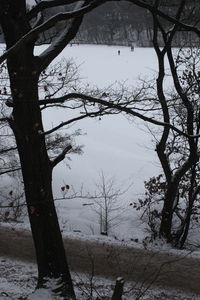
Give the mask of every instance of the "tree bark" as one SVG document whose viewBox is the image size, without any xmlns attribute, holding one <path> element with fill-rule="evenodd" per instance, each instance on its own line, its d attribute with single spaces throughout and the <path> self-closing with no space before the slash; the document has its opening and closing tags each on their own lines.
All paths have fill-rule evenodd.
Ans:
<svg viewBox="0 0 200 300">
<path fill-rule="evenodd" d="M 34 40 L 32 43 L 25 44 L 20 53 L 10 57 L 7 62 L 13 101 L 13 112 L 10 118 L 10 124 L 15 136 L 20 160 L 24 184 L 26 200 L 30 222 L 36 253 L 38 269 L 38 288 L 43 287 L 48 287 L 48 279 L 55 279 L 53 288 L 55 293 L 67 300 L 71 299 L 75 299 L 75 295 L 66 257 L 53 198 L 52 187 L 52 167 L 48 155 L 45 143 L 45 139 L 42 134 L 43 128 L 41 113 L 38 98 L 38 93 L 39 63 L 33 53 Z M 19 0 L 11 1 L 7 0 L 6 13 L 1 15 L 1 24 L 8 49 L 13 44 L 30 29 L 23 15 L 25 15 L 25 0 Z"/>
</svg>

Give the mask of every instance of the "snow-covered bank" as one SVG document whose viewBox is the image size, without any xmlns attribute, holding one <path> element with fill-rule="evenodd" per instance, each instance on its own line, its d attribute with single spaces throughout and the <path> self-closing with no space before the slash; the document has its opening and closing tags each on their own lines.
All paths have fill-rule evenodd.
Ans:
<svg viewBox="0 0 200 300">
<path fill-rule="evenodd" d="M 25 299 L 26 296 L 31 294 L 34 290 L 36 283 L 37 270 L 35 264 L 10 259 L 7 257 L 0 257 L 0 300 L 10 300 Z M 150 300 L 154 299 L 165 300 L 199 300 L 200 297 L 196 295 L 182 292 L 183 291 L 164 289 L 160 289 L 152 285 L 148 288 L 144 283 L 144 285 L 134 282 L 126 282 L 125 287 L 124 300 L 134 300 L 136 296 L 141 294 L 140 300 Z M 77 299 L 86 300 L 91 290 L 91 284 L 89 275 L 81 273 L 76 273 L 72 272 L 72 277 L 74 282 Z M 97 292 L 102 298 L 111 294 L 115 281 L 96 276 L 92 280 L 94 299 Z M 48 295 L 44 297 L 45 293 L 41 294 L 38 297 L 34 296 L 34 300 L 49 300 Z"/>
<path fill-rule="evenodd" d="M 149 284 L 153 284 L 164 288 L 173 288 L 191 292 L 196 294 L 200 294 L 200 288 L 199 284 L 200 278 L 200 259 L 192 256 L 189 252 L 181 252 L 181 256 L 174 251 L 161 251 L 161 249 L 146 250 L 138 246 L 134 243 L 128 245 L 119 241 L 115 241 L 112 239 L 94 237 L 89 239 L 87 236 L 74 235 L 64 236 L 64 242 L 68 260 L 71 269 L 75 272 L 83 272 L 90 273 L 93 265 L 95 275 L 116 279 L 119 275 L 124 277 L 126 281 L 132 281 Z M 9 256 L 16 260 L 34 261 L 34 250 L 30 232 L 26 231 L 19 231 L 1 227 L 0 232 L 0 256 Z"/>
</svg>

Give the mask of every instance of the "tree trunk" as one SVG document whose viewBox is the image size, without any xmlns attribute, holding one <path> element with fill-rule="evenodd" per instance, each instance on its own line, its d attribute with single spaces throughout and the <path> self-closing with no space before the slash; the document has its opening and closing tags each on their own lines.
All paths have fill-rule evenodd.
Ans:
<svg viewBox="0 0 200 300">
<path fill-rule="evenodd" d="M 56 278 L 63 283 L 61 290 L 62 296 L 73 296 L 75 300 L 72 283 L 65 256 L 65 252 L 63 244 L 54 203 L 52 191 L 52 170 L 50 161 L 47 153 L 44 136 L 42 135 L 43 129 L 41 115 L 38 101 L 37 88 L 37 81 L 31 73 L 34 73 L 33 68 L 31 72 L 26 69 L 20 77 L 20 87 L 18 79 L 11 78 L 12 93 L 19 89 L 18 95 L 14 97 L 13 117 L 10 121 L 16 140 L 19 155 L 20 159 L 25 189 L 25 193 L 29 216 L 35 247 L 39 274 L 38 287 L 43 287 L 47 278 Z M 9 72 L 12 70 L 13 66 L 12 60 L 8 60 Z M 16 74 L 20 73 L 20 69 L 15 69 Z M 31 64 L 31 58 L 28 63 Z"/>
<path fill-rule="evenodd" d="M 20 83 L 20 87 L 17 79 L 11 78 L 12 92 L 15 93 L 15 86 L 20 89 L 20 94 L 14 97 L 13 117 L 10 122 L 12 128 L 15 136 L 20 159 L 24 183 L 26 200 L 35 247 L 39 273 L 38 288 L 43 286 L 47 278 L 57 278 L 63 282 L 61 296 L 73 296 L 75 300 L 72 283 L 65 256 L 65 252 L 53 199 L 52 190 L 52 170 L 50 161 L 47 153 L 44 136 L 42 135 L 43 129 L 41 115 L 39 107 L 37 91 L 37 81 L 26 70 L 23 75 L 21 73 Z M 9 68 L 9 72 L 12 68 L 12 60 L 8 62 Z M 16 73 L 21 72 L 17 69 Z"/>
<path fill-rule="evenodd" d="M 176 182 L 170 182 L 168 185 L 167 190 L 165 195 L 164 204 L 162 212 L 161 220 L 160 231 L 159 232 L 161 237 L 163 237 L 168 241 L 166 242 L 171 242 L 172 240 L 171 231 L 172 227 L 172 223 L 174 207 L 177 195 L 178 187 L 178 183 Z"/>
<path fill-rule="evenodd" d="M 71 278 L 66 259 L 63 243 L 53 199 L 52 188 L 52 167 L 47 153 L 44 136 L 42 135 L 43 129 L 41 114 L 38 98 L 38 63 L 37 58 L 33 56 L 33 43 L 30 43 L 23 46 L 15 55 L 10 57 L 7 62 L 13 101 L 13 112 L 10 120 L 10 124 L 15 136 L 20 159 L 25 191 L 26 200 L 35 248 L 38 267 L 38 288 L 43 287 L 49 287 L 66 300 L 75 299 L 75 295 Z M 25 8 L 25 1 L 19 0 L 13 1 L 9 2 L 5 16 L 1 17 L 1 23 L 7 47 L 12 46 L 21 36 L 25 34 L 25 29 L 29 29 L 22 16 Z M 52 285 L 47 285 L 50 279 L 55 279 Z"/>
</svg>

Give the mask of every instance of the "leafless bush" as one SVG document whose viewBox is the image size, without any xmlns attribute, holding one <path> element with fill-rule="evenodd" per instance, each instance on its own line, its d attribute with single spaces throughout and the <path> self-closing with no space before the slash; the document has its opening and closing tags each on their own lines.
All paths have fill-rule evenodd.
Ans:
<svg viewBox="0 0 200 300">
<path fill-rule="evenodd" d="M 94 196 L 93 195 L 94 203 L 93 210 L 96 212 L 99 218 L 100 229 L 100 233 L 104 235 L 108 235 L 111 229 L 112 228 L 119 225 L 120 221 L 119 220 L 122 215 L 125 211 L 126 207 L 125 203 L 122 198 L 129 189 L 131 185 L 124 187 L 118 185 L 113 177 L 107 178 L 102 171 L 99 176 L 99 180 L 96 184 L 96 190 Z"/>
</svg>

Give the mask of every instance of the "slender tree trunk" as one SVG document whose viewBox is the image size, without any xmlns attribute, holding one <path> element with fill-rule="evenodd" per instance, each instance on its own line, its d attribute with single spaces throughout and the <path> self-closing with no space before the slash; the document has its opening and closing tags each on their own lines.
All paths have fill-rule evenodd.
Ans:
<svg viewBox="0 0 200 300">
<path fill-rule="evenodd" d="M 165 238 L 168 242 L 171 242 L 172 240 L 171 232 L 172 226 L 172 221 L 173 217 L 174 207 L 176 200 L 178 188 L 178 182 L 170 182 L 168 185 L 167 190 L 165 195 L 164 204 L 162 212 L 162 215 L 160 229 L 160 236 Z"/>
<path fill-rule="evenodd" d="M 182 249 L 187 238 L 189 231 L 191 221 L 191 217 L 193 212 L 194 203 L 196 200 L 196 198 L 200 190 L 200 187 L 196 185 L 197 173 L 198 172 L 196 168 L 197 166 L 197 164 L 195 164 L 191 169 L 191 175 L 190 186 L 188 196 L 188 206 L 186 210 L 186 213 L 182 230 L 181 234 L 179 237 L 178 241 L 180 249 Z"/>
<path fill-rule="evenodd" d="M 25 44 L 21 51 L 10 57 L 7 62 L 13 101 L 13 112 L 10 120 L 10 124 L 15 136 L 20 160 L 25 190 L 25 194 L 33 238 L 36 252 L 36 256 L 38 267 L 38 288 L 48 286 L 48 279 L 55 279 L 54 287 L 50 286 L 55 292 L 66 300 L 75 299 L 75 295 L 71 278 L 66 259 L 63 243 L 53 199 L 52 188 L 52 167 L 47 153 L 44 136 L 42 135 L 43 129 L 41 114 L 38 98 L 38 63 L 37 58 L 33 56 L 33 43 Z M 9 2 L 7 7 L 6 15 L 0 18 L 6 42 L 8 47 L 12 46 L 21 36 L 25 34 L 25 29 L 29 30 L 28 26 L 23 19 L 22 15 L 25 8 L 25 0 L 17 0 Z"/>
</svg>

